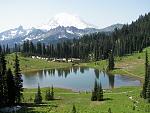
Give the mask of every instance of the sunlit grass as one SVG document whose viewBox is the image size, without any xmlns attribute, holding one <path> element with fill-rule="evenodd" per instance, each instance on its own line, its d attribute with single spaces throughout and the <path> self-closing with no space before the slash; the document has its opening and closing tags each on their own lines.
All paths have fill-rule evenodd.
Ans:
<svg viewBox="0 0 150 113">
<path fill-rule="evenodd" d="M 73 65 L 71 63 L 67 63 L 63 62 L 64 63 L 58 62 L 49 62 L 45 60 L 39 59 L 33 59 L 29 57 L 23 57 L 19 52 L 18 56 L 19 54 L 20 66 L 22 72 L 29 71 L 33 71 L 45 69 L 49 69 L 60 68 L 69 67 Z M 6 56 L 7 63 L 7 67 L 9 67 L 9 68 L 13 69 L 14 62 L 15 56 L 14 52 L 13 54 L 10 54 Z"/>
<path fill-rule="evenodd" d="M 127 55 L 122 57 L 115 57 L 115 68 L 112 72 L 111 70 L 111 73 L 116 74 L 129 75 L 138 77 L 142 80 L 143 80 L 145 72 L 144 66 L 145 60 L 145 50 L 147 49 L 149 56 L 149 62 L 150 60 L 150 47 L 149 47 L 145 49 L 144 49 L 142 53 L 135 53 L 131 55 Z M 101 60 L 101 61 L 86 63 L 80 65 L 82 66 L 86 66 L 95 68 L 103 70 L 106 70 L 108 64 L 107 60 Z"/>
<path fill-rule="evenodd" d="M 104 98 L 105 100 L 101 102 L 93 102 L 90 100 L 91 96 L 91 93 L 79 92 L 81 93 L 72 92 L 71 90 L 55 88 L 54 90 L 55 92 L 55 99 L 57 100 L 49 101 L 45 101 L 45 92 L 46 88 L 42 88 L 41 90 L 43 99 L 43 104 L 42 104 L 39 106 L 35 106 L 33 103 L 35 94 L 37 90 L 38 89 L 25 89 L 23 94 L 24 96 L 24 102 L 28 103 L 26 104 L 28 108 L 25 109 L 26 112 L 35 113 L 39 112 L 46 113 L 71 113 L 72 107 L 74 103 L 75 107 L 76 105 L 77 113 L 107 113 L 109 108 L 111 108 L 112 112 L 115 113 L 148 113 L 146 112 L 145 111 L 146 107 L 148 104 L 141 98 L 140 97 L 141 87 L 120 87 L 122 88 L 117 88 L 110 90 L 105 90 L 104 93 Z M 136 106 L 137 106 L 134 111 L 133 109 L 133 102 L 135 102 L 136 100 Z M 132 97 L 133 99 L 132 101 L 129 97 Z M 19 111 L 21 112 L 25 111 L 23 110 Z"/>
</svg>

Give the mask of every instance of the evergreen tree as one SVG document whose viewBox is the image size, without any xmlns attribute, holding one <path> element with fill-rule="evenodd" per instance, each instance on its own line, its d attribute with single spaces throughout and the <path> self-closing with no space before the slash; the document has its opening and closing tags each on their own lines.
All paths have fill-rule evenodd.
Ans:
<svg viewBox="0 0 150 113">
<path fill-rule="evenodd" d="M 34 103 L 38 104 L 42 103 L 42 99 L 41 92 L 39 84 L 38 85 L 38 90 L 36 94 L 35 95 Z"/>
<path fill-rule="evenodd" d="M 0 63 L 1 69 L 1 74 L 4 75 L 6 74 L 6 63 L 5 56 L 2 52 L 1 57 L 1 65 Z"/>
<path fill-rule="evenodd" d="M 98 84 L 96 79 L 95 78 L 94 90 L 96 93 L 98 90 Z"/>
<path fill-rule="evenodd" d="M 98 85 L 96 79 L 94 85 L 94 91 L 93 89 L 92 94 L 91 101 L 97 101 L 97 97 Z"/>
<path fill-rule="evenodd" d="M 50 101 L 48 100 L 52 100 L 52 96 L 50 91 L 50 87 L 47 91 L 46 89 L 45 100 Z"/>
<path fill-rule="evenodd" d="M 77 112 L 76 109 L 75 105 L 73 105 L 72 112 L 72 113 L 76 113 Z"/>
<path fill-rule="evenodd" d="M 6 53 L 9 54 L 10 53 L 10 49 L 7 43 L 6 49 Z"/>
<path fill-rule="evenodd" d="M 15 99 L 16 103 L 20 103 L 21 101 L 22 93 L 21 93 L 23 90 L 22 86 L 23 87 L 22 81 L 23 82 L 21 73 L 20 72 L 19 61 L 17 53 L 16 52 L 15 59 L 14 70 L 14 74 L 15 78 L 14 76 L 15 82 L 15 92 L 16 90 Z"/>
<path fill-rule="evenodd" d="M 41 42 L 37 42 L 37 53 L 40 57 L 42 54 L 42 46 Z"/>
<path fill-rule="evenodd" d="M 103 90 L 100 82 L 100 84 L 97 83 L 97 80 L 95 80 L 94 89 L 92 92 L 91 101 L 103 101 Z"/>
<path fill-rule="evenodd" d="M 98 88 L 97 97 L 98 102 L 99 101 L 103 101 L 103 91 L 101 83 L 100 83 Z"/>
<path fill-rule="evenodd" d="M 0 102 L 3 102 L 3 85 L 2 76 L 3 78 L 2 73 L 2 65 L 1 56 L 1 52 L 0 54 Z M 2 104 L 0 104 L 0 106 L 1 108 Z"/>
<path fill-rule="evenodd" d="M 112 50 L 109 55 L 108 64 L 108 70 L 113 70 L 115 65 L 114 62 L 114 56 Z"/>
<path fill-rule="evenodd" d="M 0 85 L 1 89 L 1 92 L 0 90 L 1 94 L 1 97 L 0 97 L 2 101 L 0 102 L 4 103 L 1 105 L 5 105 L 7 102 L 7 94 L 8 88 L 7 90 L 7 85 L 6 78 L 7 80 L 6 71 L 6 63 L 5 56 L 2 52 L 0 59 L 0 69 L 1 75 L 0 73 L 1 77 L 1 87 Z"/>
<path fill-rule="evenodd" d="M 30 53 L 29 51 L 30 55 L 36 54 L 35 53 L 35 47 L 33 43 L 34 42 L 30 42 L 30 51 L 29 49 Z"/>
<path fill-rule="evenodd" d="M 146 49 L 145 56 L 145 77 L 143 87 L 142 95 L 145 100 L 146 98 L 146 93 L 148 82 L 149 77 L 148 76 L 148 62 L 149 64 L 148 59 L 148 54 Z"/>
<path fill-rule="evenodd" d="M 18 46 L 15 42 L 14 52 L 18 52 L 19 50 L 18 51 Z"/>
<path fill-rule="evenodd" d="M 51 100 L 55 99 L 54 98 L 54 89 L 52 84 L 51 91 Z"/>
<path fill-rule="evenodd" d="M 8 87 L 7 80 L 8 79 L 7 76 L 6 72 L 3 76 L 3 101 L 5 106 L 8 105 Z"/>
<path fill-rule="evenodd" d="M 93 90 L 92 92 L 91 101 L 96 101 L 97 99 L 97 95 L 95 91 Z"/>
<path fill-rule="evenodd" d="M 0 44 L 0 55 L 2 52 L 2 46 Z"/>
<path fill-rule="evenodd" d="M 45 96 L 45 100 L 48 101 L 49 100 L 48 91 L 46 89 Z"/>
<path fill-rule="evenodd" d="M 8 70 L 6 74 L 7 78 L 7 82 L 8 94 L 8 99 L 7 97 L 8 101 L 7 100 L 8 104 L 9 105 L 13 105 L 15 102 L 15 84 L 13 76 L 11 69 L 8 69 Z"/>
<path fill-rule="evenodd" d="M 3 102 L 3 87 L 2 80 L 2 76 L 0 72 L 0 102 Z M 3 104 L 0 104 L 0 108 L 2 105 Z"/>
<path fill-rule="evenodd" d="M 150 102 L 150 80 L 149 80 L 146 92 L 146 98 L 149 104 Z"/>
<path fill-rule="evenodd" d="M 112 113 L 111 108 L 109 108 L 108 111 L 108 113 Z"/>
</svg>

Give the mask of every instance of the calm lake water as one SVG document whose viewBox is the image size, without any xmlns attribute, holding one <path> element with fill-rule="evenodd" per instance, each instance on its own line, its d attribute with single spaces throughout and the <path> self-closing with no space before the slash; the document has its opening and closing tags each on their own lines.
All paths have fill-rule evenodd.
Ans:
<svg viewBox="0 0 150 113">
<path fill-rule="evenodd" d="M 39 82 L 41 88 L 42 87 L 48 87 L 52 85 L 55 87 L 63 88 L 67 88 L 75 90 L 91 90 L 93 89 L 95 80 L 102 83 L 102 87 L 105 89 L 123 86 L 137 86 L 141 85 L 141 82 L 137 79 L 133 77 L 118 75 L 110 75 L 106 73 L 96 69 L 91 68 L 79 67 L 71 67 L 73 68 L 55 69 L 45 70 L 33 72 L 24 73 L 22 77 L 23 77 L 23 87 L 26 88 L 36 88 Z"/>
</svg>

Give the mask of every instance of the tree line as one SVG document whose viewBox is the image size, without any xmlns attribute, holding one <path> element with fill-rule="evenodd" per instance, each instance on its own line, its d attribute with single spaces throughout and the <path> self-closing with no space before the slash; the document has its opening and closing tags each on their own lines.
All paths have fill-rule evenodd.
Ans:
<svg viewBox="0 0 150 113">
<path fill-rule="evenodd" d="M 1 101 L 0 107 L 9 106 L 16 105 L 14 104 L 19 104 L 21 102 L 22 92 L 23 91 L 22 88 L 23 87 L 22 82 L 23 82 L 21 76 L 22 76 L 20 72 L 19 61 L 17 54 L 16 52 L 15 58 L 14 69 L 14 74 L 9 67 L 7 70 L 6 62 L 7 62 L 5 58 L 5 54 L 1 53 L 0 54 L 0 103 Z"/>
<path fill-rule="evenodd" d="M 131 54 L 135 52 L 142 52 L 143 48 L 150 46 L 150 30 L 149 32 L 150 26 L 150 13 L 149 13 L 142 16 L 141 16 L 134 22 L 133 22 L 129 25 L 124 25 L 122 29 L 115 29 L 114 32 L 110 33 L 102 33 L 100 32 L 82 36 L 80 39 L 78 39 L 68 40 L 60 43 L 54 44 L 45 44 L 40 42 L 34 43 L 30 41 L 25 41 L 20 47 L 19 45 L 15 46 L 13 50 L 20 51 L 27 55 L 31 55 L 46 56 L 52 58 L 67 58 L 65 59 L 72 58 L 79 58 L 86 61 L 91 60 L 96 60 L 105 59 L 109 58 L 109 54 L 112 52 L 114 56 L 123 56 L 127 54 Z"/>
<path fill-rule="evenodd" d="M 97 61 L 98 60 L 104 59 L 108 59 L 111 53 L 111 51 L 114 56 L 122 56 L 136 52 L 142 52 L 143 48 L 150 46 L 150 13 L 143 15 L 142 17 L 142 15 L 134 22 L 133 22 L 129 25 L 127 24 L 122 27 L 122 29 L 116 29 L 111 33 L 104 33 L 100 32 L 91 34 L 85 35 L 78 39 L 69 40 L 65 41 L 55 44 L 47 44 L 39 42 L 35 43 L 31 41 L 27 40 L 28 41 L 24 41 L 22 45 L 16 44 L 13 49 L 9 49 L 8 44 L 5 48 L 5 46 L 0 46 L 0 52 L 2 51 L 8 53 L 11 51 L 19 51 L 23 53 L 28 56 L 36 55 L 41 56 L 52 58 L 67 58 L 65 59 L 72 58 L 78 58 L 85 61 L 93 60 Z"/>
</svg>

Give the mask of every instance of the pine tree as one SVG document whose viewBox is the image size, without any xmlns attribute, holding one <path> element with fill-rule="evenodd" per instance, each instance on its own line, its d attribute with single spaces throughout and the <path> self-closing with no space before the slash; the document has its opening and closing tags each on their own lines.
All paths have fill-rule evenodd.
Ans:
<svg viewBox="0 0 150 113">
<path fill-rule="evenodd" d="M 148 62 L 149 64 L 148 58 L 148 54 L 146 49 L 145 56 L 145 80 L 144 81 L 142 95 L 145 100 L 146 98 L 146 93 L 148 82 L 149 77 L 148 76 Z"/>
<path fill-rule="evenodd" d="M 15 99 L 16 103 L 20 103 L 21 101 L 22 93 L 21 93 L 23 90 L 22 86 L 23 87 L 22 81 L 23 82 L 21 73 L 20 72 L 19 61 L 17 53 L 16 54 L 15 59 L 14 70 L 14 74 L 15 78 L 14 76 L 15 82 L 15 92 L 16 90 Z"/>
<path fill-rule="evenodd" d="M 35 95 L 34 103 L 39 104 L 43 103 L 42 102 L 42 99 L 41 92 L 39 84 L 38 85 L 38 90 L 36 94 Z"/>
<path fill-rule="evenodd" d="M 75 105 L 73 105 L 72 112 L 72 113 L 76 113 L 76 109 Z"/>
<path fill-rule="evenodd" d="M 54 89 L 52 84 L 51 91 L 51 100 L 55 99 L 54 98 Z"/>
<path fill-rule="evenodd" d="M 46 89 L 45 96 L 45 100 L 48 101 L 49 100 L 48 95 L 48 91 Z"/>
<path fill-rule="evenodd" d="M 45 100 L 50 101 L 48 100 L 52 100 L 52 96 L 50 91 L 50 87 L 47 91 L 46 89 Z"/>
<path fill-rule="evenodd" d="M 1 74 L 4 75 L 6 74 L 6 63 L 5 56 L 2 52 L 1 57 Z"/>
<path fill-rule="evenodd" d="M 0 54 L 2 54 L 2 46 L 0 44 Z"/>
<path fill-rule="evenodd" d="M 150 102 L 150 79 L 149 79 L 146 91 L 146 98 L 148 102 L 149 104 Z"/>
<path fill-rule="evenodd" d="M 98 88 L 97 97 L 98 102 L 99 101 L 103 101 L 103 91 L 101 83 L 100 83 Z"/>
<path fill-rule="evenodd" d="M 91 102 L 92 101 L 97 101 L 97 95 L 98 87 L 97 80 L 95 80 L 94 89 L 92 92 Z"/>
<path fill-rule="evenodd" d="M 7 104 L 8 106 L 8 89 L 7 78 L 8 80 L 6 73 L 3 75 L 3 99 L 5 107 Z"/>
<path fill-rule="evenodd" d="M 13 75 L 11 69 L 8 69 L 7 73 L 6 74 L 7 78 L 7 82 L 8 94 L 8 105 L 13 105 L 15 102 L 15 84 Z"/>
<path fill-rule="evenodd" d="M 4 103 L 1 105 L 5 105 L 7 102 L 7 94 L 8 88 L 7 90 L 7 85 L 6 78 L 7 80 L 6 71 L 6 63 L 5 56 L 2 52 L 0 60 L 0 69 L 1 75 L 0 73 L 1 77 L 1 99 L 2 101 L 0 102 Z"/>
<path fill-rule="evenodd" d="M 3 89 L 2 80 L 2 76 L 0 72 L 0 102 L 3 102 Z M 2 105 L 3 104 L 0 104 L 0 108 Z"/>
<path fill-rule="evenodd" d="M 94 89 L 95 92 L 99 91 L 98 90 L 98 85 L 97 80 L 95 80 Z"/>
<path fill-rule="evenodd" d="M 113 70 L 115 65 L 114 62 L 114 56 L 112 50 L 109 54 L 108 65 L 108 70 Z"/>
<path fill-rule="evenodd" d="M 93 90 L 92 92 L 91 101 L 96 101 L 97 99 L 97 95 L 95 91 Z"/>
<path fill-rule="evenodd" d="M 10 50 L 8 45 L 7 43 L 6 49 L 6 53 L 9 54 L 10 52 Z"/>
<path fill-rule="evenodd" d="M 3 87 L 2 74 L 2 65 L 1 56 L 1 52 L 0 54 L 0 102 L 3 102 Z M 0 104 L 0 106 L 1 108 L 2 104 Z"/>
<path fill-rule="evenodd" d="M 103 101 L 103 90 L 100 82 L 100 84 L 97 83 L 97 80 L 95 80 L 94 89 L 92 92 L 91 101 Z"/>
<path fill-rule="evenodd" d="M 111 108 L 109 108 L 108 111 L 108 113 L 112 113 Z"/>
</svg>

